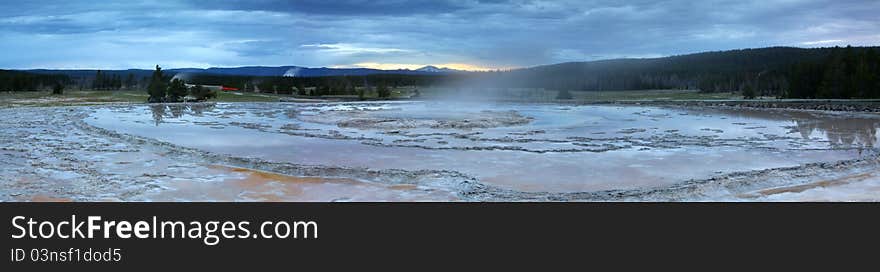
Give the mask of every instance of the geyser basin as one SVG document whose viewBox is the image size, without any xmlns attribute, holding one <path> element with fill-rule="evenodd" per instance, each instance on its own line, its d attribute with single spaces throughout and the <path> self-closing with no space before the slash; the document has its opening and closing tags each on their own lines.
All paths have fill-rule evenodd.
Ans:
<svg viewBox="0 0 880 272">
<path fill-rule="evenodd" d="M 449 170 L 472 176 L 484 183 L 518 191 L 574 192 L 666 186 L 689 179 L 702 178 L 724 173 L 798 165 L 803 163 L 856 158 L 873 147 L 880 119 L 872 116 L 836 115 L 814 112 L 778 110 L 735 110 L 625 106 L 588 106 L 512 104 L 479 104 L 436 102 L 372 102 L 368 103 L 329 103 L 307 104 L 280 103 L 163 105 L 109 107 L 96 109 L 86 120 L 91 125 L 124 133 L 147 137 L 216 153 L 309 165 L 360 167 L 372 169 Z"/>
</svg>

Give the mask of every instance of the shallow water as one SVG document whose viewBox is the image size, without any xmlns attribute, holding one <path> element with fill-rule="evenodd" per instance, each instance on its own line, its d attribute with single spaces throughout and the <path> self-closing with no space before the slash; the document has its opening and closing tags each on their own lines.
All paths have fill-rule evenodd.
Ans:
<svg viewBox="0 0 880 272">
<path fill-rule="evenodd" d="M 449 192 L 425 190 L 414 185 L 400 185 L 390 186 L 342 178 L 296 177 L 248 169 L 217 165 L 210 165 L 209 168 L 220 174 L 214 180 L 206 181 L 195 179 L 177 179 L 160 183 L 165 190 L 159 190 L 146 193 L 142 198 L 154 201 L 267 201 L 271 202 L 292 201 L 318 201 L 322 202 L 341 201 L 452 201 L 456 200 Z"/>
<path fill-rule="evenodd" d="M 412 102 L 372 103 L 259 103 L 247 104 L 122 106 L 95 109 L 86 121 L 91 125 L 218 153 L 302 164 L 413 170 L 452 170 L 473 176 L 486 183 L 521 191 L 567 192 L 666 186 L 677 182 L 731 172 L 790 166 L 811 162 L 840 160 L 858 157 L 864 149 L 874 149 L 880 118 L 872 116 L 835 115 L 781 110 L 745 110 L 687 109 L 633 106 L 589 106 Z"/>
</svg>

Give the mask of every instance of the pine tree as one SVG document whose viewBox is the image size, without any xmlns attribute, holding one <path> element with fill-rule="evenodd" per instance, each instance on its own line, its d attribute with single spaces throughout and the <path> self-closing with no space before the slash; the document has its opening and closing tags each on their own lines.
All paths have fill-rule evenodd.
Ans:
<svg viewBox="0 0 880 272">
<path fill-rule="evenodd" d="M 117 90 L 118 90 L 121 88 L 122 84 L 121 76 L 119 75 L 114 74 L 113 76 L 112 85 L 112 89 Z"/>
<path fill-rule="evenodd" d="M 847 81 L 845 70 L 845 65 L 841 59 L 835 59 L 826 68 L 820 84 L 816 98 L 840 98 L 844 96 L 845 81 Z"/>
<path fill-rule="evenodd" d="M 187 95 L 187 88 L 182 80 L 177 79 L 173 79 L 168 87 L 168 91 L 167 95 L 170 102 L 179 102 L 183 100 L 181 99 Z"/>
<path fill-rule="evenodd" d="M 755 89 L 750 85 L 752 84 L 745 84 L 742 91 L 742 96 L 743 94 L 744 99 L 754 99 L 756 98 L 756 94 Z"/>
<path fill-rule="evenodd" d="M 104 89 L 103 88 L 103 83 L 104 77 L 101 71 L 102 70 L 97 70 L 95 76 L 95 78 L 93 82 L 93 89 L 98 90 Z"/>
<path fill-rule="evenodd" d="M 357 90 L 358 98 L 360 100 L 365 100 L 365 90 L 362 88 Z"/>
<path fill-rule="evenodd" d="M 52 93 L 55 95 L 59 95 L 63 94 L 63 91 L 65 87 L 61 82 L 56 82 L 53 87 L 53 89 Z"/>
<path fill-rule="evenodd" d="M 190 92 L 191 96 L 195 98 L 198 101 L 202 101 L 207 100 L 207 99 L 216 97 L 216 93 L 215 93 L 209 89 L 204 87 L 200 85 L 196 85 L 190 88 Z"/>
<path fill-rule="evenodd" d="M 303 84 L 303 83 L 300 82 L 295 84 L 295 87 L 297 91 L 297 95 L 306 95 L 306 90 Z"/>
<path fill-rule="evenodd" d="M 386 98 L 390 97 L 391 93 L 390 89 L 388 87 L 384 81 L 380 81 L 377 85 L 376 89 L 378 98 Z"/>
<path fill-rule="evenodd" d="M 166 93 L 166 85 L 163 81 L 163 74 L 160 67 L 156 64 L 156 69 L 152 75 L 147 89 L 149 96 L 148 101 L 152 103 L 160 102 L 164 102 Z"/>
<path fill-rule="evenodd" d="M 556 99 L 561 100 L 569 100 L 573 99 L 573 97 L 571 93 L 567 90 L 562 90 L 557 93 Z"/>
<path fill-rule="evenodd" d="M 126 79 L 124 84 L 126 89 L 130 89 L 134 87 L 136 85 L 134 73 L 129 73 Z"/>
<path fill-rule="evenodd" d="M 866 84 L 868 87 L 868 91 L 869 97 L 875 98 L 880 97 L 880 54 L 873 49 L 871 49 L 866 53 L 865 60 L 867 64 L 868 76 L 868 81 Z"/>
</svg>

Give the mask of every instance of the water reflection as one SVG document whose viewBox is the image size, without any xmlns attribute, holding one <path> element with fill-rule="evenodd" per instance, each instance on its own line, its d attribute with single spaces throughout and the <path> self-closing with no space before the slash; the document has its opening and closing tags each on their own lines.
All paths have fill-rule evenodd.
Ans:
<svg viewBox="0 0 880 272">
<path fill-rule="evenodd" d="M 183 103 L 181 104 L 152 104 L 149 106 L 153 120 L 156 126 L 162 123 L 165 118 L 173 118 L 171 119 L 181 118 L 188 114 L 195 116 L 201 117 L 203 113 L 212 111 L 215 107 L 215 103 Z"/>
<path fill-rule="evenodd" d="M 825 136 L 832 148 L 873 148 L 877 140 L 876 132 L 879 125 L 880 127 L 880 120 L 874 119 L 839 119 L 823 120 L 794 120 L 797 126 L 797 130 L 804 139 L 809 139 L 815 131 L 825 132 Z"/>
<path fill-rule="evenodd" d="M 164 117 L 166 107 L 165 105 L 157 104 L 152 104 L 154 105 L 150 105 L 150 108 L 155 125 L 158 126 L 162 121 Z"/>
<path fill-rule="evenodd" d="M 829 147 L 837 149 L 856 148 L 874 148 L 877 141 L 877 131 L 880 126 L 880 118 L 873 118 L 869 116 L 856 117 L 850 116 L 832 116 L 802 111 L 775 111 L 742 109 L 736 110 L 718 110 L 706 109 L 702 110 L 688 111 L 703 116 L 710 116 L 715 115 L 767 121 L 776 121 L 792 124 L 784 127 L 789 128 L 789 132 L 799 134 L 805 141 L 815 141 L 817 136 L 822 140 L 827 140 Z M 174 119 L 182 118 L 187 115 L 202 117 L 207 113 L 215 110 L 216 104 L 212 103 L 183 103 L 179 104 L 155 104 L 149 105 L 154 123 L 157 127 L 168 118 Z M 286 109 L 285 116 L 289 119 L 294 119 L 298 111 L 294 109 Z M 535 122 L 543 122 L 548 120 L 535 120 Z M 536 119 L 541 119 L 538 114 Z"/>
<path fill-rule="evenodd" d="M 758 110 L 741 109 L 737 110 L 722 110 L 723 114 L 737 117 L 761 120 L 768 120 L 794 122 L 790 132 L 798 133 L 805 140 L 812 140 L 814 133 L 823 133 L 831 148 L 873 148 L 877 141 L 877 129 L 880 125 L 880 118 L 846 116 L 832 116 L 803 111 L 788 111 L 782 110 L 778 111 Z"/>
</svg>

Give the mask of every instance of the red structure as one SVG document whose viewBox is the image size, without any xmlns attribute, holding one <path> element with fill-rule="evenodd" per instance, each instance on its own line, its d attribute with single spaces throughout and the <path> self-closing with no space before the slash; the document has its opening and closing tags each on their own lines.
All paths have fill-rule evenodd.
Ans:
<svg viewBox="0 0 880 272">
<path fill-rule="evenodd" d="M 239 89 L 238 88 L 223 86 L 221 86 L 221 90 L 224 91 L 239 91 Z"/>
</svg>

